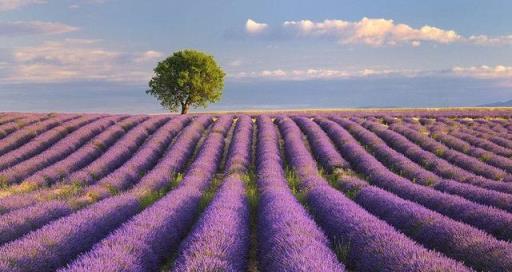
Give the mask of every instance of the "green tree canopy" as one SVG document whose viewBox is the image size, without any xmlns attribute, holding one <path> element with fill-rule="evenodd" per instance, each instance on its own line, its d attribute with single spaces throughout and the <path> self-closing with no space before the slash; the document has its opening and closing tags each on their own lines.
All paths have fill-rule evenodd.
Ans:
<svg viewBox="0 0 512 272">
<path fill-rule="evenodd" d="M 177 111 L 181 106 L 181 113 L 186 114 L 191 106 L 198 106 L 205 107 L 210 103 L 219 101 L 222 95 L 222 91 L 224 86 L 224 78 L 225 74 L 221 68 L 216 62 L 213 57 L 204 53 L 194 50 L 182 50 L 174 53 L 166 59 L 158 63 L 154 71 L 155 74 L 149 83 L 150 89 L 145 92 L 152 95 L 159 100 L 161 105 L 171 111 Z"/>
</svg>

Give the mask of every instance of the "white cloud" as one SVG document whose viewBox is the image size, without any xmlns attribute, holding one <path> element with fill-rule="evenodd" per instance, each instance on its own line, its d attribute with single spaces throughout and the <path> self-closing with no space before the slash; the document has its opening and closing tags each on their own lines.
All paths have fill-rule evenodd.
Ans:
<svg viewBox="0 0 512 272">
<path fill-rule="evenodd" d="M 433 26 L 427 25 L 416 28 L 403 23 L 398 23 L 391 19 L 377 18 L 369 18 L 365 17 L 358 21 L 348 21 L 337 19 L 328 19 L 321 21 L 304 20 L 292 21 L 286 21 L 276 28 L 272 28 L 266 24 L 256 22 L 248 18 L 246 24 L 246 32 L 252 36 L 261 37 L 269 37 L 285 39 L 290 38 L 318 38 L 335 40 L 342 44 L 363 44 L 376 47 L 386 46 L 409 45 L 413 47 L 419 47 L 425 42 L 440 44 L 463 43 L 488 46 L 489 45 L 499 46 L 508 45 L 512 45 L 512 35 L 493 36 L 481 35 L 464 36 L 453 30 L 448 30 Z"/>
<path fill-rule="evenodd" d="M 163 53 L 157 51 L 151 50 L 144 52 L 138 56 L 135 60 L 135 61 L 140 63 L 143 62 L 154 61 L 159 59 L 163 57 Z"/>
<path fill-rule="evenodd" d="M 455 75 L 471 77 L 485 79 L 512 79 L 512 66 L 508 66 L 500 65 L 492 66 L 482 65 L 480 66 L 476 66 L 464 67 L 456 66 L 451 70 Z"/>
<path fill-rule="evenodd" d="M 97 40 L 68 39 L 61 41 L 48 41 L 36 46 L 17 48 L 14 53 L 14 61 L 10 65 L 10 73 L 0 80 L 5 83 L 50 82 L 61 82 L 79 80 L 99 80 L 125 82 L 144 82 L 150 79 L 153 66 L 161 53 L 151 50 L 138 53 L 130 53 L 102 48 Z"/>
<path fill-rule="evenodd" d="M 60 34 L 76 31 L 79 29 L 76 27 L 57 22 L 30 21 L 15 21 L 13 22 L 0 22 L 0 36 L 18 36 L 27 35 L 50 34 Z"/>
<path fill-rule="evenodd" d="M 348 69 L 317 68 L 301 69 L 270 69 L 259 71 L 241 72 L 228 75 L 234 79 L 258 79 L 281 80 L 292 80 L 296 81 L 307 80 L 323 80 L 346 79 L 380 77 L 407 77 L 411 78 L 428 76 L 441 77 L 466 77 L 480 79 L 492 79 L 498 82 L 512 82 L 512 66 L 499 65 L 493 66 L 482 65 L 480 66 L 472 66 L 466 67 L 456 66 L 448 69 L 430 70 L 408 69 L 376 68 Z"/>
<path fill-rule="evenodd" d="M 321 80 L 344 79 L 383 76 L 414 76 L 419 71 L 413 70 L 405 70 L 379 69 L 367 68 L 356 70 L 344 70 L 325 68 L 310 68 L 308 69 L 299 69 L 285 70 L 281 69 L 267 70 L 248 72 L 241 72 L 229 75 L 231 78 L 238 79 L 261 79 L 284 80 L 293 80 L 297 81 L 306 80 Z"/>
<path fill-rule="evenodd" d="M 245 28 L 246 32 L 250 34 L 256 34 L 264 32 L 268 27 L 268 25 L 264 23 L 258 23 L 251 19 L 249 19 L 246 21 Z"/>
<path fill-rule="evenodd" d="M 282 26 L 285 30 L 299 37 L 323 37 L 336 39 L 343 44 L 364 44 L 374 46 L 392 46 L 400 44 L 409 44 L 416 47 L 420 45 L 422 41 L 428 41 L 438 43 L 450 43 L 462 40 L 462 37 L 453 30 L 446 30 L 426 25 L 416 29 L 405 24 L 396 24 L 392 19 L 372 18 L 364 18 L 359 21 L 353 22 L 341 20 L 325 20 L 321 22 L 315 22 L 310 20 L 292 21 L 285 21 Z"/>
<path fill-rule="evenodd" d="M 244 62 L 240 59 L 234 59 L 230 61 L 227 64 L 232 67 L 237 67 L 241 66 Z"/>
<path fill-rule="evenodd" d="M 17 9 L 22 7 L 34 4 L 44 4 L 48 2 L 45 0 L 0 0 L 0 11 L 5 11 Z"/>
<path fill-rule="evenodd" d="M 467 40 L 471 43 L 479 45 L 492 45 L 496 46 L 505 45 L 512 45 L 512 35 L 507 35 L 492 37 L 485 35 L 472 35 L 474 36 L 470 36 Z"/>
</svg>

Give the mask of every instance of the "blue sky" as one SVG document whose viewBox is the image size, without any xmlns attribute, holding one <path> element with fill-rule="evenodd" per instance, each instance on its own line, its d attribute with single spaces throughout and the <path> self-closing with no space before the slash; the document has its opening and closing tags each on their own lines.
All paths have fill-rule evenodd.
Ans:
<svg viewBox="0 0 512 272">
<path fill-rule="evenodd" d="M 42 85 L 57 89 L 63 86 L 70 91 L 88 92 L 84 84 L 107 89 L 113 86 L 143 91 L 156 63 L 170 53 L 183 48 L 196 48 L 214 55 L 228 74 L 226 87 L 235 93 L 234 86 L 248 85 L 255 86 L 261 82 L 280 81 L 276 86 L 299 86 L 295 82 L 314 81 L 330 82 L 335 87 L 341 81 L 354 80 L 372 83 L 377 93 L 379 80 L 403 82 L 420 81 L 426 79 L 441 82 L 456 81 L 460 89 L 465 89 L 460 85 L 465 79 L 469 87 L 477 84 L 482 90 L 478 94 L 482 99 L 490 94 L 499 93 L 495 100 L 504 99 L 504 90 L 510 90 L 510 100 L 512 95 L 512 1 L 381 1 L 194 1 L 74 0 L 0 0 L 0 92 L 12 96 L 19 90 L 28 91 Z"/>
</svg>

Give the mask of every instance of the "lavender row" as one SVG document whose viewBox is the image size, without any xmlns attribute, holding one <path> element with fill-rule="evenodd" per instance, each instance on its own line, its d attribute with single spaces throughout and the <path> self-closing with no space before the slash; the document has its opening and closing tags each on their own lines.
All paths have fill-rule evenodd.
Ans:
<svg viewBox="0 0 512 272">
<path fill-rule="evenodd" d="M 457 153 L 463 154 L 454 150 L 450 149 L 433 139 L 423 135 L 405 126 L 393 125 L 390 128 L 394 131 L 399 133 L 418 145 L 427 150 L 438 154 L 442 156 L 450 156 Z M 457 175 L 465 172 L 460 171 L 456 172 L 456 168 L 448 164 L 442 166 L 446 168 L 437 167 L 433 170 L 440 171 L 444 169 L 449 171 L 452 168 L 452 176 L 446 176 L 447 178 L 454 177 L 458 177 L 459 180 L 484 188 L 506 193 L 512 194 L 512 185 L 502 182 L 489 180 L 482 177 L 477 177 L 469 175 L 465 178 Z M 418 152 L 413 154 L 420 156 Z M 411 154 L 409 158 L 414 159 Z M 451 158 L 456 158 L 455 156 Z"/>
<path fill-rule="evenodd" d="M 39 201 L 56 198 L 55 191 L 62 191 L 58 189 L 66 188 L 64 184 L 60 184 L 54 188 L 46 188 L 31 192 L 26 192 L 30 189 L 35 189 L 43 186 L 47 186 L 59 180 L 65 179 L 71 173 L 78 170 L 92 161 L 102 154 L 105 150 L 122 136 L 128 130 L 140 123 L 145 117 L 134 116 L 125 120 L 118 124 L 112 126 L 94 138 L 86 145 L 76 151 L 63 160 L 50 166 L 38 171 L 24 181 L 21 186 L 25 193 L 11 195 L 0 199 L 0 214 L 2 214 L 18 209 L 30 206 L 35 204 Z"/>
<path fill-rule="evenodd" d="M 378 126 L 374 123 L 364 122 L 365 127 L 371 128 L 367 130 L 357 124 L 347 120 L 339 119 L 340 123 L 366 146 L 373 151 L 377 158 L 384 164 L 392 168 L 397 172 L 420 184 L 431 187 L 438 190 L 461 196 L 468 199 L 482 204 L 489 205 L 510 211 L 512 211 L 512 196 L 507 194 L 481 188 L 473 185 L 460 183 L 452 180 L 443 180 L 411 161 L 402 154 L 397 152 L 389 147 L 382 139 L 386 140 L 387 143 L 394 147 L 398 147 L 397 150 L 407 153 L 410 150 L 417 150 L 418 147 L 401 135 L 394 132 Z M 428 161 L 428 155 L 433 156 L 433 154 L 427 154 L 427 156 L 421 156 L 426 153 L 420 153 L 421 155 L 416 155 L 417 160 Z M 375 132 L 380 138 L 370 132 Z"/>
<path fill-rule="evenodd" d="M 110 196 L 113 192 L 108 192 L 101 195 L 96 195 L 92 200 L 89 194 L 91 190 L 87 190 L 86 193 L 81 193 L 82 197 L 78 196 L 67 201 L 63 200 L 53 201 L 54 205 L 50 205 L 44 202 L 35 204 L 35 205 L 8 213 L 0 217 L 0 221 L 5 220 L 9 221 L 10 218 L 16 218 L 21 215 L 20 219 L 15 221 L 11 220 L 11 224 L 2 226 L 6 228 L 12 229 L 11 231 L 0 228 L 0 233 L 5 232 L 6 234 L 5 241 L 13 240 L 30 231 L 36 229 L 57 218 L 56 215 L 67 215 L 61 212 L 62 210 L 66 211 L 84 207 L 88 205 L 92 202 L 101 200 Z M 188 118 L 177 117 L 157 131 L 153 137 L 134 155 L 133 159 L 138 162 L 145 161 L 147 154 L 150 153 L 149 148 L 155 148 L 154 152 L 158 152 L 158 149 L 164 149 L 165 145 L 159 145 L 159 142 L 165 139 L 167 133 L 170 133 L 165 129 L 178 129 Z M 201 128 L 196 125 L 190 125 L 184 132 L 182 136 L 186 137 L 191 135 L 186 130 Z M 131 176 L 138 176 L 138 172 L 131 168 L 127 168 L 125 171 L 132 171 Z M 167 155 L 173 157 L 181 155 L 176 153 L 170 153 Z M 203 122 L 210 119 L 202 118 Z M 171 130 L 171 134 L 176 132 Z M 177 144 L 180 144 L 178 139 Z"/>
<path fill-rule="evenodd" d="M 232 174 L 225 179 L 221 188 L 192 231 L 182 243 L 179 249 L 179 255 L 172 270 L 175 271 L 245 271 L 247 268 L 247 263 L 249 244 L 249 214 L 248 201 L 246 197 L 244 185 L 238 174 Z"/>
<path fill-rule="evenodd" d="M 5 170 L 0 173 L 0 179 L 8 184 L 17 183 L 39 170 L 66 157 L 80 147 L 86 142 L 88 141 L 98 133 L 114 124 L 114 122 L 118 120 L 118 117 L 108 117 L 96 121 L 84 126 L 80 129 L 69 134 L 70 135 L 43 152 Z"/>
<path fill-rule="evenodd" d="M 316 158 L 319 163 L 326 166 L 329 171 L 340 168 L 350 168 L 349 163 L 344 159 L 339 154 L 336 150 L 332 148 L 332 143 L 328 137 L 326 137 L 322 130 L 316 126 L 314 122 L 309 119 L 305 117 L 295 117 L 293 119 L 306 135 L 310 145 L 311 145 L 314 152 Z"/>
<path fill-rule="evenodd" d="M 40 153 L 53 145 L 70 134 L 72 132 L 100 118 L 97 116 L 89 116 L 88 115 L 66 122 L 55 128 L 39 135 L 24 145 L 1 156 L 0 157 L 0 170 L 4 170 L 9 167 L 28 159 L 33 156 Z M 117 118 L 108 117 L 108 120 L 117 121 Z"/>
<path fill-rule="evenodd" d="M 383 160 L 392 162 L 401 169 L 402 174 L 410 169 L 409 176 L 423 182 L 423 184 L 431 186 L 437 190 L 461 196 L 468 199 L 481 203 L 501 208 L 512 212 L 512 199 L 510 195 L 482 189 L 477 187 L 466 184 L 462 184 L 454 181 L 440 179 L 436 176 L 417 170 L 422 168 L 414 167 L 404 167 L 404 165 L 411 165 L 400 160 L 394 160 L 395 157 L 393 153 L 384 155 Z M 315 132 L 316 138 L 328 138 L 319 126 L 312 121 L 306 118 L 295 118 L 296 122 L 300 122 L 305 123 L 301 127 L 305 133 L 310 133 Z M 313 152 L 318 156 L 328 158 L 336 151 L 335 148 L 331 142 L 324 141 L 322 149 L 313 148 Z M 364 133 L 369 140 L 374 139 L 374 141 L 366 146 L 379 147 L 379 141 L 377 141 L 367 133 Z M 336 167 L 336 163 L 330 165 L 321 163 L 323 167 L 330 168 Z M 394 143 L 399 143 L 404 139 L 398 138 L 392 138 Z M 415 147 L 407 147 L 404 149 L 411 149 Z M 327 159 L 323 162 L 328 162 L 332 160 Z M 388 150 L 385 147 L 380 149 Z M 360 136 L 362 134 L 360 130 Z"/>
<path fill-rule="evenodd" d="M 501 180 L 508 174 L 504 171 L 484 163 L 481 161 L 465 154 L 450 149 L 443 145 L 431 140 L 426 140 L 430 148 L 426 148 L 428 151 L 423 150 L 403 136 L 394 131 L 383 128 L 372 122 L 362 122 L 363 126 L 378 134 L 382 138 L 390 145 L 406 155 L 410 158 L 422 164 L 445 178 L 453 178 L 462 181 L 467 179 L 478 178 L 474 173 L 490 179 Z M 436 155 L 429 153 L 433 148 Z M 463 168 L 459 168 L 449 163 L 455 164 Z M 394 128 L 399 127 L 398 124 L 391 127 Z M 445 160 L 438 158 L 437 155 L 445 159 Z M 467 170 L 474 172 L 472 173 L 468 172 Z M 428 137 L 422 136 L 428 139 Z M 421 147 L 425 147 L 420 144 Z"/>
<path fill-rule="evenodd" d="M 484 230 L 498 238 L 505 240 L 512 240 L 512 215 L 502 210 L 478 204 L 455 195 L 451 195 L 428 188 L 414 183 L 391 172 L 372 156 L 365 151 L 349 133 L 336 123 L 322 118 L 315 119 L 328 134 L 344 157 L 353 165 L 356 170 L 365 175 L 372 184 L 391 192 L 402 198 L 413 201 L 426 207 L 456 220 L 461 221 L 478 228 Z"/>
<path fill-rule="evenodd" d="M 508 172 L 512 172 L 512 159 L 498 155 L 478 147 L 475 147 L 468 143 L 464 141 L 453 136 L 447 134 L 435 132 L 431 134 L 433 138 L 441 142 L 449 147 L 479 159 L 484 162 L 507 171 Z M 508 181 L 511 178 L 509 173 L 504 179 L 504 181 Z"/>
<path fill-rule="evenodd" d="M 68 215 L 72 213 L 75 210 L 69 205 L 62 201 L 48 201 L 46 202 L 41 202 L 27 208 L 14 211 L 1 216 L 0 217 L 0 245 L 10 241 L 12 241 L 31 231 L 43 226 L 49 222 Z"/>
<path fill-rule="evenodd" d="M 512 170 L 510 166 L 511 160 L 509 157 L 500 155 L 496 153 L 474 145 L 467 141 L 467 139 L 462 139 L 455 134 L 462 133 L 474 139 L 485 139 L 496 145 L 499 145 L 504 148 L 512 148 L 512 141 L 508 139 L 510 135 L 504 133 L 497 133 L 486 126 L 479 125 L 471 126 L 471 128 L 448 128 L 444 123 L 429 127 L 432 137 L 453 148 L 461 152 L 466 153 L 481 160 L 486 163 L 511 172 Z M 504 180 L 507 181 L 512 179 L 512 177 L 509 173 Z"/>
<path fill-rule="evenodd" d="M 390 226 L 369 214 L 339 192 L 331 188 L 326 181 L 315 170 L 316 164 L 303 142 L 300 130 L 294 122 L 287 118 L 282 118 L 278 123 L 285 140 L 286 153 L 290 163 L 297 173 L 302 181 L 309 206 L 320 224 L 340 247 L 346 250 L 348 265 L 357 271 L 372 271 L 376 270 L 393 271 L 421 271 L 429 269 L 443 271 L 470 271 L 466 267 L 438 253 L 427 250 L 396 231 Z M 326 200 L 321 198 L 319 193 L 325 193 Z"/>
<path fill-rule="evenodd" d="M 86 196 L 95 200 L 107 198 L 116 192 L 123 191 L 132 186 L 141 179 L 141 175 L 144 175 L 151 170 L 166 151 L 171 148 L 170 144 L 176 135 L 189 123 L 190 118 L 181 116 L 174 118 L 156 131 L 137 151 L 133 156 L 120 167 L 100 180 L 95 184 L 86 188 L 85 193 Z"/>
<path fill-rule="evenodd" d="M 400 135 L 389 134 L 387 130 L 368 123 L 363 123 L 364 127 L 354 122 L 346 119 L 333 119 L 339 124 L 355 138 L 381 162 L 393 171 L 407 177 L 415 182 L 428 186 L 438 183 L 442 179 L 433 173 L 421 167 L 417 164 L 409 159 L 411 156 L 403 156 L 410 150 L 421 151 L 419 148 L 415 149 L 415 146 L 405 139 L 397 137 Z M 420 154 L 424 156 L 417 159 L 427 163 L 431 161 L 437 162 L 434 155 L 426 152 Z M 442 160 L 438 160 L 441 163 L 449 164 Z M 391 147 L 396 148 L 400 153 Z M 363 127 L 370 128 L 368 130 Z M 429 167 L 434 169 L 437 167 Z"/>
<path fill-rule="evenodd" d="M 454 130 L 450 132 L 452 135 L 462 139 L 472 144 L 473 145 L 494 153 L 498 155 L 509 157 L 512 149 L 512 141 L 508 138 L 509 132 L 502 134 L 497 133 L 492 130 L 489 130 L 482 126 L 476 126 L 469 129 L 465 128 Z"/>
<path fill-rule="evenodd" d="M 31 232 L 20 239 L 8 243 L 0 247 L 0 271 L 52 271 L 64 265 L 81 253 L 87 250 L 132 216 L 140 211 L 142 207 L 138 199 L 131 195 L 120 195 L 97 203 L 87 208 L 55 221 L 35 231 Z"/>
<path fill-rule="evenodd" d="M 397 124 L 390 127 L 393 130 L 385 130 L 379 133 L 384 134 L 385 139 L 390 145 L 394 144 L 402 147 L 399 151 L 403 152 L 407 151 L 411 153 L 408 157 L 414 160 L 429 163 L 428 167 L 435 169 L 443 176 L 447 178 L 455 178 L 461 181 L 478 178 L 473 173 L 483 176 L 489 179 L 501 180 L 508 174 L 502 170 L 487 164 L 463 153 L 452 150 L 441 144 L 423 135 L 416 133 L 416 138 L 411 139 L 425 149 L 437 155 L 435 156 L 418 147 L 414 147 L 412 143 L 401 135 L 395 132 L 399 130 L 401 126 Z M 378 129 L 377 125 L 366 122 L 364 124 L 367 128 L 374 129 Z M 393 142 L 393 139 L 398 139 L 402 145 Z M 438 156 L 449 162 L 435 158 Z M 423 157 L 419 159 L 417 154 Z M 460 166 L 460 168 L 449 163 Z M 465 170 L 473 172 L 471 173 Z"/>
<path fill-rule="evenodd" d="M 258 236 L 259 268 L 263 271 L 345 271 L 344 266 L 338 262 L 333 251 L 329 248 L 330 244 L 326 236 L 317 226 L 314 221 L 292 194 L 285 179 L 279 151 L 277 131 L 270 118 L 266 116 L 257 117 L 258 136 L 256 161 L 257 173 L 257 181 L 259 193 L 259 202 L 257 218 L 258 228 Z"/>
<path fill-rule="evenodd" d="M 0 258 L 0 270 L 21 271 L 30 271 L 53 270 L 63 266 L 83 252 L 88 250 L 96 243 L 132 216 L 137 213 L 142 209 L 141 196 L 139 193 L 130 192 L 113 197 L 99 202 L 87 208 L 53 222 L 38 230 L 34 231 L 20 239 L 12 242 L 0 247 L 0 253 L 5 252 Z M 29 256 L 14 253 L 25 251 L 30 249 L 34 253 Z"/>
<path fill-rule="evenodd" d="M 512 137 L 509 136 L 510 130 L 505 127 L 511 128 L 508 123 L 494 123 L 498 120 L 489 121 L 483 120 L 477 120 L 480 122 L 473 122 L 477 124 L 471 124 L 471 126 L 467 126 L 462 131 L 470 134 L 475 136 L 484 138 L 494 143 L 502 146 L 508 148 L 512 148 Z M 463 122 L 463 120 L 459 120 L 459 122 Z"/>
<path fill-rule="evenodd" d="M 173 190 L 161 199 L 115 231 L 99 243 L 90 251 L 83 255 L 62 271 L 96 271 L 105 269 L 111 271 L 156 271 L 159 267 L 172 252 L 176 250 L 180 242 L 193 222 L 202 194 L 208 186 L 216 171 L 221 159 L 223 151 L 224 138 L 232 122 L 232 116 L 222 116 L 216 122 L 184 179 L 177 189 Z"/>
<path fill-rule="evenodd" d="M 47 186 L 65 178 L 71 173 L 78 170 L 94 160 L 102 154 L 115 142 L 128 131 L 144 120 L 145 117 L 135 116 L 124 120 L 110 127 L 92 139 L 86 144 L 64 159 L 50 166 L 35 173 L 26 179 L 27 183 Z"/>
<path fill-rule="evenodd" d="M 9 118 L 4 119 L 4 122 L 0 126 L 0 139 L 1 139 L 14 132 L 26 126 L 39 122 L 43 121 L 53 116 L 52 114 L 41 115 L 37 114 L 31 114 L 26 116 L 20 115 L 12 116 Z"/>
<path fill-rule="evenodd" d="M 69 115 L 60 115 L 46 119 L 40 122 L 37 122 L 31 125 L 26 126 L 22 129 L 18 130 L 4 138 L 2 140 L 0 143 L 0 156 L 10 151 L 15 149 L 24 144 L 34 137 L 67 121 L 78 118 L 80 115 Z"/>
<path fill-rule="evenodd" d="M 181 132 L 174 144 L 166 152 L 163 157 L 152 170 L 145 175 L 132 190 L 141 195 L 145 195 L 149 192 L 159 191 L 165 189 L 169 182 L 176 174 L 183 171 L 185 165 L 193 155 L 195 146 L 197 145 L 204 133 L 208 131 L 207 128 L 212 124 L 212 118 L 209 116 L 199 116 Z"/>
<path fill-rule="evenodd" d="M 121 140 L 117 142 L 108 150 L 98 158 L 88 165 L 80 170 L 73 173 L 67 179 L 68 182 L 77 182 L 81 184 L 91 184 L 103 177 L 121 165 L 131 157 L 131 156 L 149 136 L 153 132 L 170 119 L 167 117 L 154 117 L 146 120 L 126 134 Z"/>
<path fill-rule="evenodd" d="M 491 136 L 486 132 L 479 132 L 474 129 L 479 127 L 478 123 L 474 122 L 471 122 L 471 126 L 467 127 L 453 120 L 441 119 L 437 126 L 442 125 L 447 125 L 449 129 L 448 133 L 456 137 L 464 140 L 468 142 L 477 147 L 479 147 L 499 155 L 509 157 L 512 155 L 512 150 L 494 143 L 486 139 L 486 138 Z M 484 129 L 480 126 L 480 130 Z"/>
<path fill-rule="evenodd" d="M 225 165 L 225 174 L 236 173 L 242 173 L 246 172 L 250 164 L 251 154 L 248 150 L 249 150 L 252 144 L 253 123 L 251 117 L 246 115 L 242 115 L 238 117 L 237 124 L 234 131 L 234 136 L 229 147 L 229 148 Z"/>
<path fill-rule="evenodd" d="M 455 131 L 450 134 L 468 142 L 475 146 L 485 149 L 494 153 L 502 156 L 511 157 L 512 155 L 512 149 L 509 149 L 496 144 L 485 139 L 480 138 L 467 133 L 459 132 L 455 132 Z"/>
<path fill-rule="evenodd" d="M 322 158 L 317 160 L 321 167 L 326 169 L 330 169 L 334 171 L 339 169 L 340 165 L 338 162 L 341 157 L 347 164 L 346 169 L 352 169 L 348 162 L 342 158 L 340 153 L 339 153 L 331 140 L 318 124 L 309 118 L 303 117 L 294 117 L 293 119 L 300 128 L 304 134 L 309 135 L 314 135 L 314 137 L 308 137 L 308 141 L 311 146 L 312 152 L 316 158 Z M 315 144 L 315 142 L 322 143 L 320 144 Z"/>
<path fill-rule="evenodd" d="M 248 201 L 243 183 L 240 175 L 245 173 L 250 165 L 252 133 L 252 119 L 248 116 L 242 114 L 238 119 L 228 153 L 225 171 L 227 175 L 219 191 L 213 200 L 187 237 L 180 246 L 179 253 L 173 271 L 243 271 L 247 269 L 247 261 L 249 245 L 249 210 Z"/>
<path fill-rule="evenodd" d="M 19 114 L 15 113 L 9 114 L 5 113 L 1 113 L 0 118 L 0 125 L 2 125 L 8 123 L 13 122 L 20 119 L 27 117 L 27 115 L 33 117 L 39 117 L 42 115 L 38 114 Z"/>
<path fill-rule="evenodd" d="M 17 238 L 24 234 L 45 224 L 50 221 L 69 214 L 73 210 L 69 204 L 62 201 L 54 201 L 37 203 L 43 197 L 34 194 L 25 195 L 5 198 L 1 200 L 11 208 L 14 206 L 18 208 L 29 206 L 30 207 L 8 213 L 0 217 L 0 221 L 7 223 L 3 224 L 0 224 L 0 244 Z M 9 205 L 9 202 L 13 203 L 15 205 Z M 109 120 L 102 120 L 101 122 L 105 122 Z M 104 132 L 110 132 L 108 130 Z"/>
<path fill-rule="evenodd" d="M 354 201 L 367 210 L 425 246 L 443 253 L 450 257 L 461 261 L 479 271 L 512 271 L 512 244 L 498 240 L 484 232 L 425 208 L 413 202 L 402 199 L 393 194 L 373 186 L 369 186 L 366 182 L 352 177 L 345 177 L 338 180 L 341 188 L 352 197 Z"/>
</svg>

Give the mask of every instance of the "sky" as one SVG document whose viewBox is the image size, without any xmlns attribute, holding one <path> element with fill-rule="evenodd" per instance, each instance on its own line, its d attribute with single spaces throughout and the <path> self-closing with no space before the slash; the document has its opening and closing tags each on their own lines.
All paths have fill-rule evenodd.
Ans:
<svg viewBox="0 0 512 272">
<path fill-rule="evenodd" d="M 362 1 L 307 1 L 275 0 L 251 1 L 219 0 L 215 1 L 55 0 L 0 0 L 0 100 L 0 110 L 73 111 L 81 100 L 80 110 L 87 111 L 87 101 L 111 101 L 109 105 L 89 105 L 91 109 L 102 111 L 123 111 L 140 102 L 138 111 L 160 111 L 159 105 L 144 94 L 154 66 L 174 51 L 189 48 L 201 50 L 213 55 L 227 73 L 224 99 L 212 109 L 287 107 L 444 106 L 470 106 L 512 99 L 512 1 L 482 0 L 422 1 L 385 0 Z"/>
</svg>

